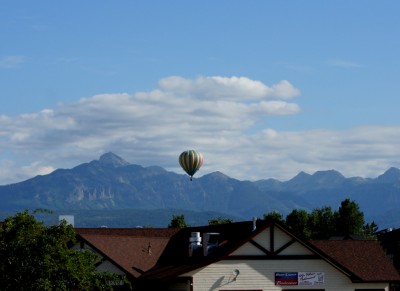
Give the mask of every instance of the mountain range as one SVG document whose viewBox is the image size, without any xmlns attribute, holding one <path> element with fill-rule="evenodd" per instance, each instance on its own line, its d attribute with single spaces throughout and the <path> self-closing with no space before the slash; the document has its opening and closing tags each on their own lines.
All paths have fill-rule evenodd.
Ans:
<svg viewBox="0 0 400 291">
<path fill-rule="evenodd" d="M 345 177 L 335 170 L 319 171 L 312 174 L 301 172 L 288 181 L 269 179 L 254 181 L 241 181 L 227 176 L 220 172 L 215 172 L 190 181 L 188 176 L 167 171 L 159 166 L 144 167 L 130 163 L 113 153 L 106 153 L 97 160 L 82 164 L 70 169 L 59 169 L 47 175 L 38 176 L 19 183 L 0 186 L 0 212 L 7 213 L 28 209 L 48 209 L 60 212 L 83 213 L 96 213 L 101 221 L 95 221 L 100 225 L 107 224 L 107 220 L 97 213 L 120 213 L 132 211 L 149 213 L 153 216 L 161 211 L 174 210 L 177 214 L 181 212 L 198 214 L 207 212 L 211 215 L 237 219 L 248 220 L 255 216 L 261 217 L 266 213 L 277 211 L 285 216 L 294 209 L 304 209 L 308 211 L 325 206 L 331 206 L 333 210 L 337 210 L 342 200 L 349 198 L 357 202 L 367 221 L 375 221 L 380 228 L 400 226 L 400 169 L 391 168 L 377 178 Z M 168 223 L 163 215 L 164 227 Z M 147 224 L 139 220 L 137 224 Z M 162 225 L 159 221 L 156 225 Z"/>
</svg>

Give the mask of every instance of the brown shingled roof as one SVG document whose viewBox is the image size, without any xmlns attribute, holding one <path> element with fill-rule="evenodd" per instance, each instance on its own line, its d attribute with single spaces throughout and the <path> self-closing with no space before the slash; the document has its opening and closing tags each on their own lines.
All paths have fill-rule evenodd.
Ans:
<svg viewBox="0 0 400 291">
<path fill-rule="evenodd" d="M 154 266 L 161 255 L 172 236 L 177 233 L 178 229 L 160 229 L 156 228 L 140 229 L 121 229 L 103 228 L 87 229 L 77 228 L 76 232 L 80 238 L 126 272 L 136 278 Z"/>
<path fill-rule="evenodd" d="M 154 228 L 144 229 L 76 229 L 78 236 L 130 275 L 141 280 L 168 280 L 195 269 L 223 259 L 240 246 L 273 224 L 291 235 L 287 229 L 278 223 L 259 219 L 255 232 L 253 230 L 251 221 L 234 223 L 229 224 L 178 229 L 158 229 Z M 349 275 L 354 282 L 393 282 L 400 281 L 400 276 L 391 264 L 377 241 L 365 241 L 349 240 L 331 241 L 323 240 L 303 241 L 293 236 L 297 240 L 316 254 L 330 263 L 338 269 Z M 191 232 L 215 232 L 220 233 L 219 247 L 210 255 L 206 257 L 201 256 L 189 258 L 188 253 L 188 241 Z"/>
<path fill-rule="evenodd" d="M 156 265 L 138 279 L 145 280 L 156 280 L 160 282 L 167 281 L 180 275 L 201 267 L 211 264 L 224 258 L 241 245 L 271 225 L 271 221 L 259 220 L 257 224 L 257 228 L 254 232 L 252 221 L 248 221 L 216 225 L 212 225 L 197 227 L 190 227 L 182 229 L 171 238 L 162 255 Z M 209 233 L 219 233 L 219 240 L 218 247 L 209 255 L 205 257 L 201 255 L 197 256 L 189 257 L 188 250 L 189 239 L 191 232 Z"/>
<path fill-rule="evenodd" d="M 353 275 L 352 281 L 371 282 L 377 282 L 400 281 L 400 276 L 392 264 L 390 263 L 378 241 L 370 240 L 313 240 L 309 242 L 318 249 L 332 261 L 348 271 Z"/>
</svg>

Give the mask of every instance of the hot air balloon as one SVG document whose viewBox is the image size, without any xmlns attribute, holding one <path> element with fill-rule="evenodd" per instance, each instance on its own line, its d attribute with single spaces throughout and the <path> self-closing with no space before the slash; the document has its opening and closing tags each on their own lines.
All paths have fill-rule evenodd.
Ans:
<svg viewBox="0 0 400 291">
<path fill-rule="evenodd" d="M 179 162 L 183 170 L 190 176 L 190 180 L 192 181 L 192 179 L 193 175 L 197 172 L 202 165 L 203 163 L 203 157 L 201 153 L 194 150 L 189 150 L 182 152 L 179 157 Z"/>
</svg>

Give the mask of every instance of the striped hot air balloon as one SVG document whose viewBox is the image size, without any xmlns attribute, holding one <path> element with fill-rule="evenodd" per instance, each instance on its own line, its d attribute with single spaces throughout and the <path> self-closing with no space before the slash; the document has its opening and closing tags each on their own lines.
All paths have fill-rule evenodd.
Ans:
<svg viewBox="0 0 400 291">
<path fill-rule="evenodd" d="M 179 157 L 179 162 L 183 170 L 190 176 L 190 180 L 192 180 L 192 176 L 197 172 L 202 165 L 203 163 L 203 157 L 201 153 L 194 150 L 188 150 L 183 152 L 182 152 Z"/>
</svg>

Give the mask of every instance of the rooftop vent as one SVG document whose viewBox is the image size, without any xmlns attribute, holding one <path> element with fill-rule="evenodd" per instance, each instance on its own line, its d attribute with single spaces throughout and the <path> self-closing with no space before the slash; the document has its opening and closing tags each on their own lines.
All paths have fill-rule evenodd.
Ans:
<svg viewBox="0 0 400 291">
<path fill-rule="evenodd" d="M 200 250 L 201 250 L 201 241 L 200 232 L 192 232 L 190 237 L 189 240 L 189 257 L 191 257 Z"/>
<path fill-rule="evenodd" d="M 257 217 L 253 217 L 253 227 L 252 231 L 254 231 L 258 228 L 257 227 L 256 223 L 258 218 Z"/>
<path fill-rule="evenodd" d="M 218 239 L 220 234 L 218 233 L 205 233 L 204 232 L 202 241 L 203 251 L 203 255 L 206 256 L 214 250 L 218 245 Z"/>
</svg>

